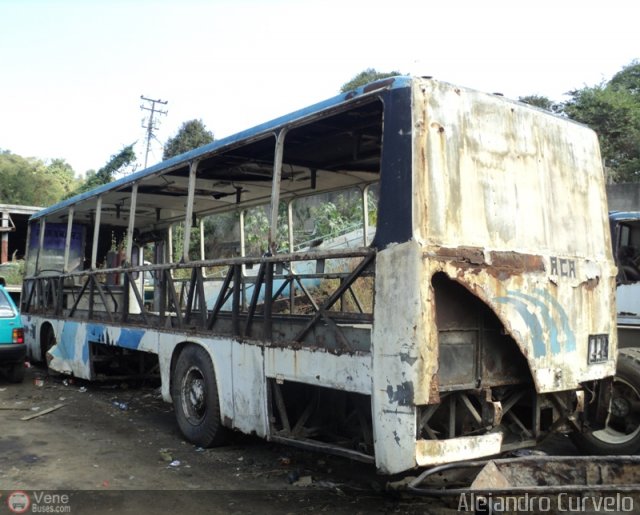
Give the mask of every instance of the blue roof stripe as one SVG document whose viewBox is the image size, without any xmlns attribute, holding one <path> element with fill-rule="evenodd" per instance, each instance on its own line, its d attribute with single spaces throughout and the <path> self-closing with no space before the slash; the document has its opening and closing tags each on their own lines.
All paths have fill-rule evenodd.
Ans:
<svg viewBox="0 0 640 515">
<path fill-rule="evenodd" d="M 412 78 L 407 76 L 399 76 L 388 79 L 383 79 L 360 87 L 356 89 L 333 97 L 229 136 L 193 150 L 184 153 L 122 178 L 67 199 L 42 210 L 31 216 L 31 220 L 38 219 L 86 200 L 128 184 L 135 182 L 181 164 L 185 164 L 192 160 L 241 141 L 265 135 L 302 118 L 330 109 L 355 99 L 377 93 L 383 90 L 404 88 L 410 85 Z M 376 89 L 375 85 L 380 83 L 381 87 Z"/>
</svg>

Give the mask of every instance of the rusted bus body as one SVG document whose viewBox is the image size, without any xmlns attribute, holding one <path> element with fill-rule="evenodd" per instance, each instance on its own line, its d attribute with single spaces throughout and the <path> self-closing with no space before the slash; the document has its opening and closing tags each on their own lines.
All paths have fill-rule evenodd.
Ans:
<svg viewBox="0 0 640 515">
<path fill-rule="evenodd" d="M 275 440 L 369 461 L 386 473 L 493 454 L 506 449 L 531 445 L 550 430 L 580 430 L 585 422 L 595 428 L 605 419 L 609 378 L 615 369 L 614 272 L 608 237 L 604 185 L 595 136 L 588 129 L 512 101 L 427 79 L 397 78 L 375 83 L 173 159 L 39 213 L 32 218 L 31 272 L 24 285 L 23 311 L 32 357 L 49 355 L 51 368 L 91 380 L 111 371 L 160 374 L 164 399 L 174 402 L 181 430 L 196 444 L 215 444 L 223 428 L 233 428 Z M 330 205 L 347 213 L 357 204 L 358 228 L 343 223 L 339 232 L 322 229 L 322 209 Z M 47 226 L 66 235 L 60 270 L 51 273 L 47 250 Z M 191 229 L 210 216 L 214 229 L 210 238 L 203 227 L 199 252 L 193 251 Z M 170 249 L 178 240 L 169 231 L 178 221 L 183 226 L 181 255 Z M 237 242 L 214 232 L 224 225 L 237 227 Z M 120 247 L 121 263 L 100 265 L 114 248 Z M 589 340 L 599 344 L 596 360 L 587 355 Z"/>
<path fill-rule="evenodd" d="M 394 377 L 414 377 L 413 383 L 392 385 L 389 392 L 374 391 L 374 411 L 388 414 L 380 424 L 404 428 L 399 440 L 416 433 L 424 436 L 416 445 L 416 463 L 426 465 L 490 454 L 537 437 L 550 419 L 563 418 L 569 426 L 581 417 L 572 411 L 585 403 L 595 413 L 598 395 L 589 382 L 614 374 L 616 339 L 614 309 L 615 267 L 611 258 L 602 169 L 596 135 L 582 126 L 500 98 L 429 81 L 413 89 L 413 171 L 405 187 L 413 187 L 413 239 L 378 254 L 376 305 L 397 306 L 397 310 L 374 314 L 374 384 L 395 367 Z M 608 354 L 597 363 L 589 362 L 588 341 L 596 335 L 608 335 Z M 382 268 L 411 270 L 394 283 L 383 283 Z M 519 438 L 482 429 L 495 425 L 518 427 Z M 401 400 L 419 409 L 394 410 Z M 392 440 L 379 443 L 381 448 L 393 450 Z M 392 453 L 388 458 L 400 465 L 401 455 Z M 529 382 L 533 398 L 520 388 Z M 411 402 L 395 392 L 411 392 Z"/>
</svg>

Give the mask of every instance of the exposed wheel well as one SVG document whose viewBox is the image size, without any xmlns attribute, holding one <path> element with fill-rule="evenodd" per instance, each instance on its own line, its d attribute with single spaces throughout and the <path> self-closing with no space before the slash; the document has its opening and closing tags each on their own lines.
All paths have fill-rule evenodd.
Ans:
<svg viewBox="0 0 640 515">
<path fill-rule="evenodd" d="M 436 321 L 438 332 L 439 371 L 438 375 L 440 391 L 454 391 L 479 389 L 487 387 L 502 387 L 508 385 L 533 384 L 533 379 L 529 365 L 521 349 L 490 306 L 460 282 L 439 271 L 432 278 L 435 299 Z"/>
<path fill-rule="evenodd" d="M 175 369 L 179 356 L 186 347 L 191 346 L 199 346 L 205 348 L 200 344 L 195 342 L 189 341 L 185 341 L 178 344 L 174 349 L 171 358 L 169 380 L 169 386 L 171 390 Z M 213 359 L 211 359 L 214 370 L 214 373 L 216 373 L 217 369 L 216 365 Z"/>
<path fill-rule="evenodd" d="M 40 361 L 46 362 L 46 355 L 47 351 L 51 348 L 51 342 L 50 338 L 52 338 L 55 345 L 55 332 L 53 326 L 50 322 L 43 322 L 40 328 L 39 348 L 40 352 Z"/>
<path fill-rule="evenodd" d="M 171 366 L 169 376 L 169 382 L 173 381 L 173 373 L 176 368 L 176 364 L 178 361 L 178 357 L 184 348 L 188 345 L 198 345 L 189 341 L 183 342 L 178 344 L 173 350 L 173 354 L 171 354 Z"/>
</svg>

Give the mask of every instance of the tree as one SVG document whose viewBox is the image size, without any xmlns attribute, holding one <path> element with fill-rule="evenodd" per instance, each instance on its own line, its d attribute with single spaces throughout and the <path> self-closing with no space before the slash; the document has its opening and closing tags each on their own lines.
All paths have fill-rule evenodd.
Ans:
<svg viewBox="0 0 640 515">
<path fill-rule="evenodd" d="M 183 123 L 183 124 L 176 134 L 165 143 L 163 154 L 163 160 L 165 160 L 188 151 L 210 143 L 214 141 L 213 133 L 207 130 L 202 120 L 195 119 Z"/>
<path fill-rule="evenodd" d="M 33 158 L 25 158 L 6 150 L 0 152 L 0 202 L 11 204 L 26 205 L 46 207 L 60 201 L 75 182 L 73 169 L 63 159 L 55 159 L 48 167 L 43 161 Z"/>
<path fill-rule="evenodd" d="M 59 184 L 62 189 L 61 199 L 69 194 L 78 186 L 78 179 L 75 178 L 75 174 L 73 168 L 63 159 L 55 157 L 47 167 L 46 173 Z"/>
<path fill-rule="evenodd" d="M 545 97 L 534 95 L 519 98 L 520 101 L 543 108 L 590 126 L 598 135 L 606 173 L 609 180 L 615 182 L 640 182 L 640 62 L 634 61 L 613 76 L 612 80 L 593 86 L 588 86 L 568 92 L 569 99 L 564 102 L 555 104 Z"/>
<path fill-rule="evenodd" d="M 588 125 L 598 134 L 606 170 L 609 178 L 615 182 L 640 182 L 640 64 L 633 62 L 613 77 L 610 82 L 569 92 L 570 98 L 563 106 L 563 113 L 575 120 Z"/>
<path fill-rule="evenodd" d="M 623 89 L 635 95 L 640 95 L 640 61 L 635 60 L 625 67 L 613 77 L 609 83 L 610 87 Z"/>
<path fill-rule="evenodd" d="M 538 95 L 530 95 L 526 96 L 520 97 L 519 96 L 518 101 L 543 109 L 553 112 L 557 112 L 560 107 L 548 98 L 544 96 Z"/>
<path fill-rule="evenodd" d="M 344 93 L 350 91 L 366 84 L 372 82 L 382 79 L 402 75 L 402 73 L 397 71 L 385 72 L 379 72 L 373 68 L 367 68 L 356 75 L 347 82 L 342 85 L 339 92 Z"/>
<path fill-rule="evenodd" d="M 116 154 L 112 155 L 108 162 L 96 172 L 88 175 L 84 182 L 77 188 L 66 196 L 70 197 L 108 183 L 112 182 L 116 174 L 131 163 L 135 161 L 136 157 L 133 149 L 134 143 L 124 147 L 121 151 Z"/>
</svg>

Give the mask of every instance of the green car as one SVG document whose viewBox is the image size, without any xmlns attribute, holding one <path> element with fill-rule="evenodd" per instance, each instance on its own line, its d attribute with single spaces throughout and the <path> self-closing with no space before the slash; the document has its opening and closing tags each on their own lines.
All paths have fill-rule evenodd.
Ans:
<svg viewBox="0 0 640 515">
<path fill-rule="evenodd" d="M 25 368 L 26 346 L 24 340 L 24 333 L 18 310 L 10 296 L 2 284 L 3 280 L 0 284 L 0 368 L 11 382 L 19 383 L 23 381 L 25 373 Z"/>
</svg>

